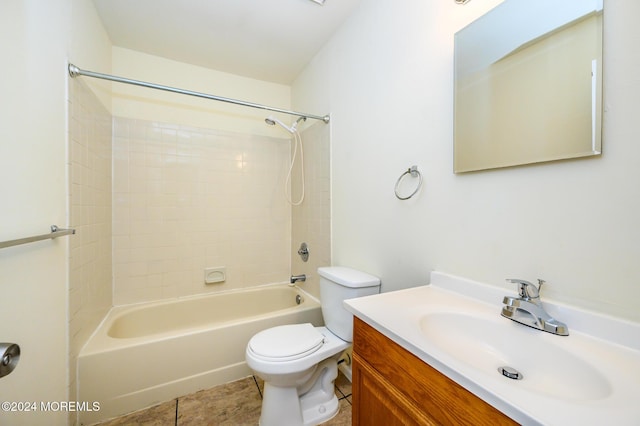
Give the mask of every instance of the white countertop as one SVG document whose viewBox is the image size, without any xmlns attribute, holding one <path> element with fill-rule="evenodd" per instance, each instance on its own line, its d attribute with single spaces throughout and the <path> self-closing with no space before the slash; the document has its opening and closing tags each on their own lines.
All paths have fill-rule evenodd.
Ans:
<svg viewBox="0 0 640 426">
<path fill-rule="evenodd" d="M 346 309 L 445 375 L 518 422 L 527 425 L 640 425 L 640 324 L 614 318 L 556 303 L 547 302 L 542 295 L 543 306 L 552 316 L 568 325 L 570 336 L 558 336 L 530 328 L 500 316 L 503 295 L 516 295 L 504 289 L 433 271 L 429 285 L 348 300 L 343 303 Z M 508 379 L 498 374 L 499 360 L 495 368 L 477 368 L 476 357 L 490 359 L 493 348 L 489 345 L 477 354 L 465 350 L 465 338 L 450 337 L 456 349 L 448 351 L 425 336 L 422 325 L 425 315 L 442 313 L 479 318 L 487 324 L 496 324 L 496 332 L 519 333 L 532 355 L 532 365 L 519 366 L 525 378 L 518 381 Z M 546 384 L 535 360 L 544 358 L 547 352 L 568 354 L 581 364 L 597 370 L 594 381 L 589 377 L 584 378 L 585 389 L 596 389 L 590 393 L 581 388 L 581 376 L 567 384 L 555 382 L 552 376 Z"/>
</svg>

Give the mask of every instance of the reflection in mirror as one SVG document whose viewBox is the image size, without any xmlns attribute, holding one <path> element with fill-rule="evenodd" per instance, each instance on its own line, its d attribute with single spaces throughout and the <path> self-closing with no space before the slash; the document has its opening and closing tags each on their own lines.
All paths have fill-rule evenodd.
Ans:
<svg viewBox="0 0 640 426">
<path fill-rule="evenodd" d="M 506 0 L 491 11 L 455 34 L 455 72 L 454 169 L 456 173 L 547 161 L 596 155 L 601 153 L 602 79 L 602 24 L 603 0 Z"/>
</svg>

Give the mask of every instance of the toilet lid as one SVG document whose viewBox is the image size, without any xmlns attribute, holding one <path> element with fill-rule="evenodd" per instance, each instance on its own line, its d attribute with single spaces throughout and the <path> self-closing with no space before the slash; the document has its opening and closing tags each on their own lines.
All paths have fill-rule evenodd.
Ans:
<svg viewBox="0 0 640 426">
<path fill-rule="evenodd" d="M 325 337 L 310 323 L 298 324 L 279 326 L 262 331 L 253 336 L 249 343 L 249 347 L 254 353 L 260 357 L 274 361 L 288 361 L 298 359 L 308 355 L 318 350 L 322 345 Z"/>
</svg>

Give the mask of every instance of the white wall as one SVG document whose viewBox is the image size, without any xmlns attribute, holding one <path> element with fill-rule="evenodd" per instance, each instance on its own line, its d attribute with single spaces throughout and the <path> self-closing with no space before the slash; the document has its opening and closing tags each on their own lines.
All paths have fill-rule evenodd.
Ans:
<svg viewBox="0 0 640 426">
<path fill-rule="evenodd" d="M 293 86 L 293 108 L 331 112 L 333 264 L 353 266 L 382 277 L 383 292 L 428 283 L 431 270 L 439 270 L 506 287 L 505 278 L 546 279 L 545 297 L 640 321 L 640 269 L 636 266 L 640 253 L 640 171 L 637 167 L 640 132 L 637 119 L 640 91 L 637 70 L 640 66 L 640 31 L 634 18 L 640 15 L 640 3 L 633 0 L 608 1 L 605 6 L 605 104 L 603 157 L 457 175 L 452 173 L 453 34 L 500 1 L 472 2 L 462 7 L 451 1 L 406 0 L 402 5 L 379 0 L 364 0 L 354 14 L 302 73 Z M 414 200 L 397 201 L 392 190 L 399 174 L 415 163 L 426 178 L 422 191 Z"/>
<path fill-rule="evenodd" d="M 45 3 L 34 1 L 4 1 L 0 15 L 0 33 L 3 76 L 0 80 L 0 91 L 3 95 L 0 104 L 0 193 L 2 197 L 0 241 L 47 233 L 51 224 L 66 225 L 65 136 L 65 57 L 66 31 L 64 26 L 69 10 L 68 2 L 59 0 Z M 0 341 L 19 343 L 22 354 L 16 370 L 0 380 L 0 401 L 65 400 L 67 395 L 66 332 L 66 256 L 67 242 L 64 238 L 53 242 L 41 242 L 30 245 L 3 249 L 0 253 L 0 324 Z M 0 411 L 0 424 L 46 424 L 45 417 L 61 424 L 67 413 L 44 414 L 40 413 L 23 414 Z"/>
<path fill-rule="evenodd" d="M 86 0 L 6 0 L 0 7 L 0 63 L 2 67 L 0 113 L 0 241 L 47 233 L 51 224 L 67 225 L 67 157 L 66 110 L 67 56 L 90 65 L 106 41 L 100 26 L 82 26 L 81 22 L 95 22 L 95 13 Z M 19 364 L 12 374 L 0 379 L 0 401 L 65 401 L 68 397 L 68 382 L 67 281 L 68 237 L 0 250 L 0 341 L 19 343 L 22 352 Z M 61 425 L 67 423 L 67 412 L 35 412 L 15 413 L 0 411 L 0 424 L 23 425 Z M 102 51 L 107 63 L 110 57 L 108 51 Z M 88 48 L 92 44 L 93 54 L 87 56 Z"/>
<path fill-rule="evenodd" d="M 99 16 L 92 1 L 82 0 L 71 0 L 73 6 L 71 13 L 72 24 L 69 29 L 71 36 L 69 43 L 69 62 L 81 68 L 106 73 L 111 73 L 111 51 L 112 45 Z M 82 81 L 90 88 L 107 109 L 111 111 L 111 83 L 107 81 L 81 77 Z"/>
<path fill-rule="evenodd" d="M 244 107 L 232 104 L 113 82 L 113 116 L 122 117 L 229 131 L 235 131 L 244 133 L 282 137 L 282 133 L 274 127 L 265 125 L 264 118 L 271 114 L 269 111 Z M 290 86 L 257 80 L 191 65 L 114 46 L 112 53 L 113 63 L 113 75 L 224 97 L 286 109 L 290 106 Z M 285 122 L 290 122 L 290 117 L 278 115 Z"/>
</svg>

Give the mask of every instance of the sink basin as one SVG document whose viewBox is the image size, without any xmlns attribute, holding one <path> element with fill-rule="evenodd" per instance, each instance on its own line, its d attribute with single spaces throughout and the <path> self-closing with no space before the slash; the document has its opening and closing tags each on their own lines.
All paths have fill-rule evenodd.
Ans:
<svg viewBox="0 0 640 426">
<path fill-rule="evenodd" d="M 510 382 L 515 386 L 537 393 L 569 401 L 586 401 L 603 399 L 612 394 L 612 388 L 610 382 L 595 366 L 591 365 L 578 356 L 562 347 L 569 337 L 554 336 L 505 320 L 498 315 L 494 318 L 455 312 L 432 312 L 421 316 L 419 323 L 421 333 L 430 344 L 461 362 L 488 375 Z M 499 367 L 508 367 L 522 374 L 522 379 L 518 381 L 500 374 Z"/>
</svg>

